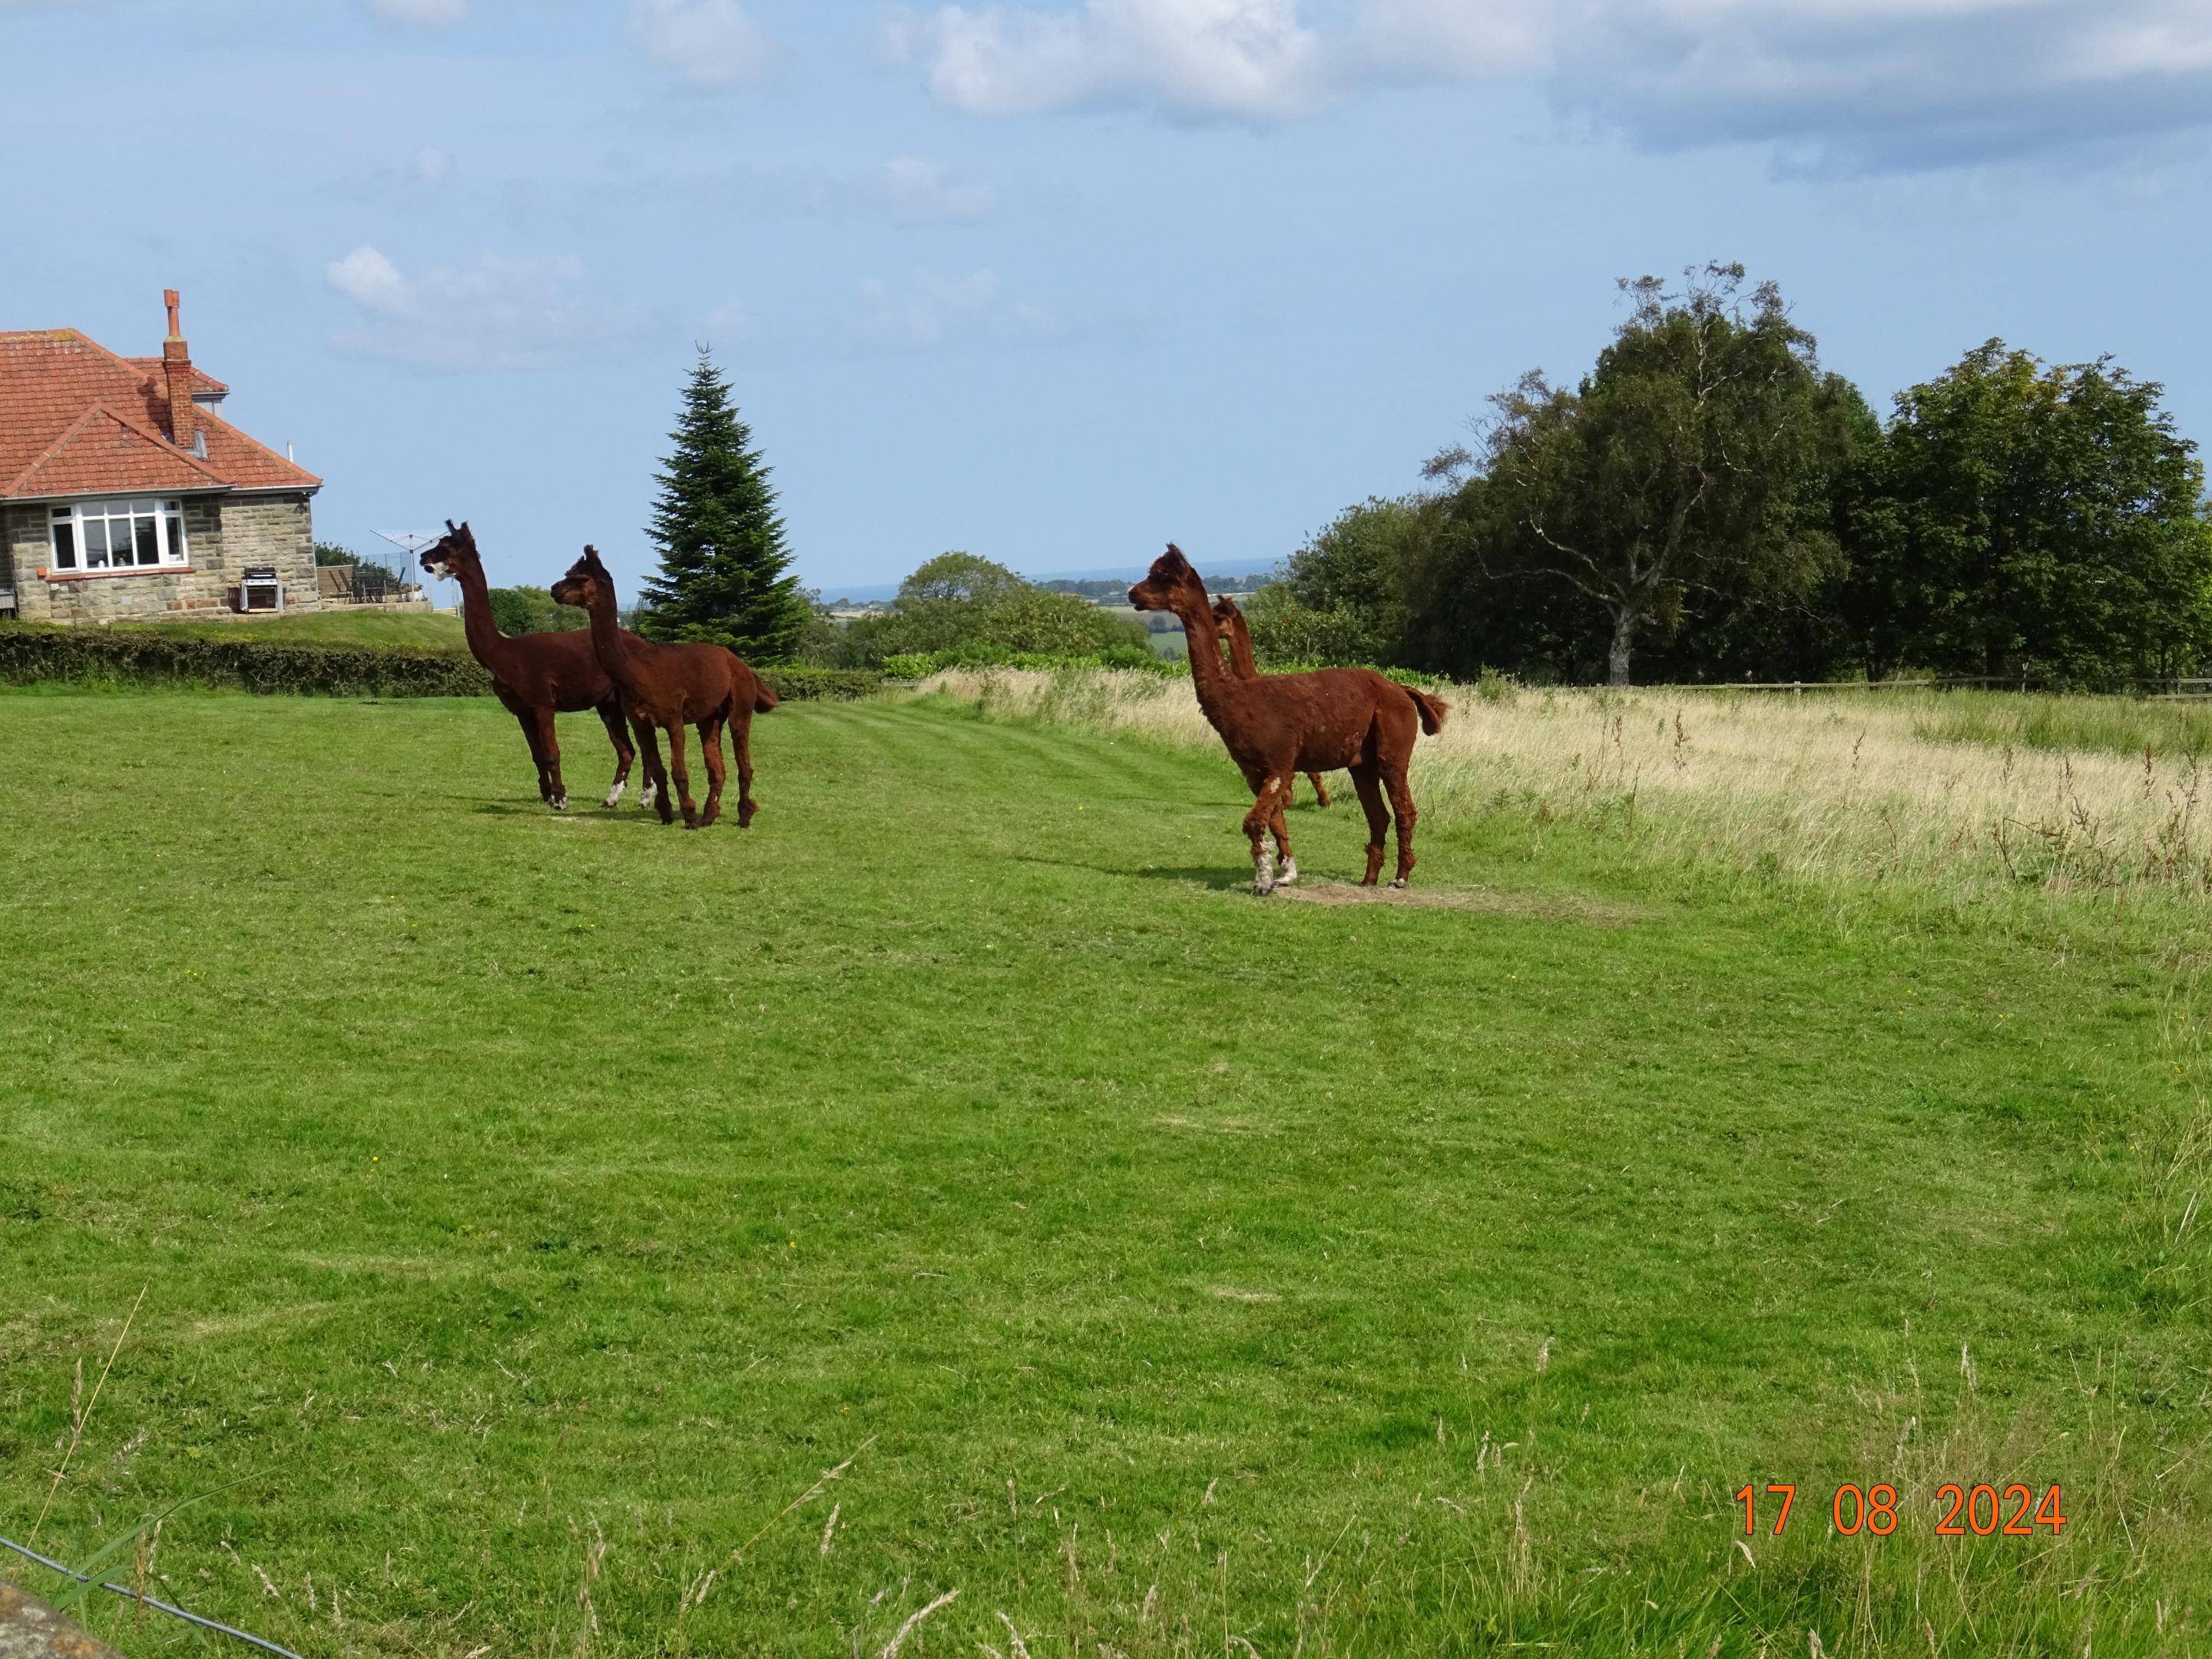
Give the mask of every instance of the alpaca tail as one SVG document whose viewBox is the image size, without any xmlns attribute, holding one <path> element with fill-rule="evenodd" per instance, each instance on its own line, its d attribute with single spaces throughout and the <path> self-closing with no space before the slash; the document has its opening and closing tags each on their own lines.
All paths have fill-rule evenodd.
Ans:
<svg viewBox="0 0 2212 1659">
<path fill-rule="evenodd" d="M 1449 705 L 1440 699 L 1420 690 L 1409 687 L 1401 687 L 1416 705 L 1423 732 L 1428 735 L 1437 735 L 1443 726 Z"/>
<path fill-rule="evenodd" d="M 744 659 L 731 653 L 732 660 L 743 677 L 750 678 L 755 687 L 751 712 L 763 714 L 773 710 L 780 705 L 780 700 L 776 696 Z"/>
</svg>

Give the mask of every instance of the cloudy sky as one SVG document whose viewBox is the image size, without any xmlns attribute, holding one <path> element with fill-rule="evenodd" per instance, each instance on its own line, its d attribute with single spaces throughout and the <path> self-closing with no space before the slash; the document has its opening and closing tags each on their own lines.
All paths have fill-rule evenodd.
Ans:
<svg viewBox="0 0 2212 1659">
<path fill-rule="evenodd" d="M 2202 300 L 2212 246 L 2212 4 L 2185 0 L 1067 0 L 899 6 L 809 0 L 0 0 L 9 134 L 0 162 L 12 234 L 0 275 L 0 328 L 75 325 L 123 352 L 157 350 L 163 286 L 180 287 L 196 360 L 234 386 L 229 412 L 326 477 L 318 526 L 363 548 L 374 531 L 472 520 L 498 580 L 545 582 L 589 539 L 630 580 L 650 561 L 641 528 L 693 343 L 711 343 L 774 465 L 802 574 L 827 590 L 893 580 L 936 550 L 964 547 L 1036 574 L 1143 562 L 1169 537 L 1218 562 L 1279 557 L 1346 502 L 1411 488 L 1419 464 L 1525 368 L 1579 373 L 1620 317 L 1613 278 L 1729 258 L 1781 283 L 1799 318 L 1878 406 L 1993 334 L 2057 361 L 2107 354 L 2166 386 L 2184 431 L 2212 438 L 2212 343 Z"/>
</svg>

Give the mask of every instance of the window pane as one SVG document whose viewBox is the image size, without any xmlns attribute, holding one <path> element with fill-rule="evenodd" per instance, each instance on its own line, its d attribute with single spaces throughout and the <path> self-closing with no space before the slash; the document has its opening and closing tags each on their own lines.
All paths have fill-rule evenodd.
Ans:
<svg viewBox="0 0 2212 1659">
<path fill-rule="evenodd" d="M 108 540 L 106 522 L 100 519 L 88 519 L 84 526 L 86 568 L 106 568 L 108 562 Z"/>
<path fill-rule="evenodd" d="M 71 571 L 76 568 L 76 551 L 74 522 L 64 519 L 52 526 L 52 533 L 57 568 Z"/>
<path fill-rule="evenodd" d="M 184 563 L 188 562 L 181 517 L 173 514 L 166 520 L 167 538 L 167 558 L 172 563 Z"/>
<path fill-rule="evenodd" d="M 68 507 L 56 507 L 52 509 L 52 517 L 58 520 L 73 518 L 73 509 Z"/>
<path fill-rule="evenodd" d="M 129 500 L 112 500 L 100 504 L 101 510 L 109 517 L 128 517 L 132 511 L 133 505 Z"/>
<path fill-rule="evenodd" d="M 160 556 L 155 522 L 150 516 L 134 520 L 134 543 L 137 551 L 137 563 L 142 566 L 158 564 Z"/>
</svg>

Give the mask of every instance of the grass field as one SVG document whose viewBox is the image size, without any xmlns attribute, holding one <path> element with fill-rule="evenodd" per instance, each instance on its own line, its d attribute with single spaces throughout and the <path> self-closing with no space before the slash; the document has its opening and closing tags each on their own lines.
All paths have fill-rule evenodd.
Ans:
<svg viewBox="0 0 2212 1659">
<path fill-rule="evenodd" d="M 1470 702 L 1434 748 L 1417 881 L 1431 903 L 1300 903 L 1243 891 L 1245 796 L 1218 752 L 1108 720 L 988 717 L 953 699 L 787 705 L 755 727 L 763 811 L 750 831 L 663 830 L 635 808 L 555 818 L 489 702 L 0 693 L 0 1531 L 76 1559 L 179 1499 L 148 1576 L 186 1604 L 312 1655 L 2187 1654 L 2212 1644 L 2212 1333 L 2198 1194 L 2212 1163 L 2203 1039 L 2206 901 L 2185 877 L 2096 883 L 1859 861 L 1857 832 L 1792 840 L 1747 759 L 1750 727 L 1692 715 L 1690 763 L 1622 709 Z M 2063 1486 L 2063 1531 L 1937 1537 L 1945 1481 Z M 1299 807 L 1292 821 L 1309 878 L 1354 876 L 1357 812 Z M 1834 1532 L 1829 1496 L 1843 1481 L 1899 1494 L 1887 1537 Z M 1626 772 L 1604 787 L 1551 783 L 1614 712 Z M 1744 1484 L 1794 1483 L 1794 1514 L 1743 1538 Z M 588 717 L 564 721 L 568 773 L 587 787 L 608 763 Z M 186 1639 L 98 1618 L 135 1656 Z M 2001 765 L 1995 748 L 1952 744 L 1943 767 Z"/>
<path fill-rule="evenodd" d="M 218 621 L 114 624 L 118 629 L 155 631 L 220 640 L 254 639 L 304 644 L 466 648 L 459 616 L 364 608 Z"/>
</svg>

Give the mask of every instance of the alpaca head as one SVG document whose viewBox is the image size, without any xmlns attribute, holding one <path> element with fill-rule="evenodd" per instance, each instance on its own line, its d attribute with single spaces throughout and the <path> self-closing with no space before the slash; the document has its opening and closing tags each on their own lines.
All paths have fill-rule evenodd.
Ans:
<svg viewBox="0 0 2212 1659">
<path fill-rule="evenodd" d="M 592 611 L 602 594 L 611 604 L 615 591 L 611 576 L 594 548 L 587 544 L 581 556 L 552 587 L 550 593 L 557 604 Z"/>
<path fill-rule="evenodd" d="M 1204 583 L 1176 544 L 1170 544 L 1163 555 L 1154 561 L 1146 579 L 1127 590 L 1131 607 L 1139 611 L 1169 611 L 1187 616 L 1186 607 L 1194 603 L 1201 613 L 1208 611 Z"/>
<path fill-rule="evenodd" d="M 1231 599 L 1224 594 L 1214 599 L 1212 608 L 1212 613 L 1217 623 L 1226 629 L 1241 618 L 1241 611 Z"/>
<path fill-rule="evenodd" d="M 443 580 L 454 579 L 459 562 L 480 563 L 473 538 L 467 522 L 457 526 L 450 520 L 447 520 L 447 533 L 423 551 L 419 558 L 422 568 L 432 576 Z"/>
</svg>

